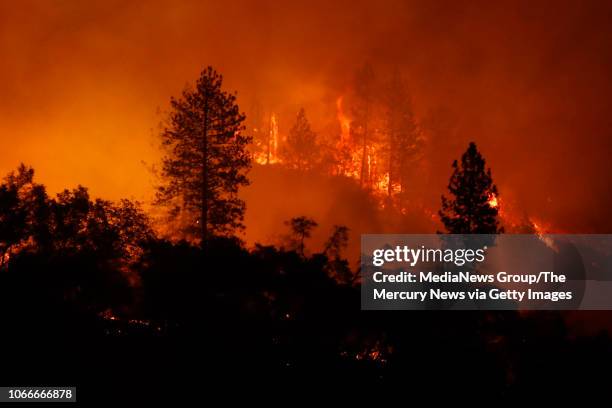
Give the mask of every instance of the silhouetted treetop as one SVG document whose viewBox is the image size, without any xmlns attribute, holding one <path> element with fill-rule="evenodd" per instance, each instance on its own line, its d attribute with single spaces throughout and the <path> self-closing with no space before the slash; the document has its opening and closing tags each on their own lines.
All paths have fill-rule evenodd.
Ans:
<svg viewBox="0 0 612 408">
<path fill-rule="evenodd" d="M 296 121 L 290 130 L 286 142 L 283 146 L 282 153 L 287 165 L 298 170 L 310 170 L 319 162 L 318 157 L 320 154 L 317 144 L 317 137 L 314 131 L 312 131 L 309 121 L 306 117 L 305 111 L 302 107 L 298 113 Z"/>
<path fill-rule="evenodd" d="M 498 207 L 491 204 L 491 199 L 498 194 L 497 188 L 493 182 L 490 168 L 485 169 L 485 160 L 477 149 L 476 144 L 472 142 L 462 156 L 460 164 L 455 160 L 452 165 L 453 171 L 448 187 L 451 197 L 442 196 L 442 208 L 439 212 L 440 218 L 448 233 L 455 234 L 493 234 L 503 232 L 498 220 Z"/>
<path fill-rule="evenodd" d="M 235 95 L 222 90 L 223 77 L 209 66 L 201 74 L 195 86 L 185 89 L 180 97 L 171 99 L 171 110 L 166 124 L 161 133 L 162 144 L 166 149 L 162 170 L 163 184 L 158 188 L 157 203 L 171 207 L 173 216 L 181 216 L 184 231 L 204 243 L 209 235 L 230 235 L 242 227 L 245 204 L 238 196 L 239 187 L 249 184 L 246 175 L 252 161 L 246 147 L 252 138 L 245 135 L 243 123 L 246 117 L 239 111 Z"/>
<path fill-rule="evenodd" d="M 291 232 L 292 236 L 292 245 L 299 254 L 303 257 L 305 256 L 305 240 L 311 237 L 311 233 L 314 228 L 318 226 L 318 223 L 314 220 L 305 216 L 301 216 L 290 219 L 284 223 L 290 227 Z"/>
<path fill-rule="evenodd" d="M 367 159 L 372 141 L 371 123 L 375 94 L 375 75 L 372 67 L 369 63 L 365 63 L 355 74 L 353 83 L 354 93 L 354 101 L 352 105 L 352 120 L 350 129 L 351 135 L 356 143 L 361 145 L 360 186 L 367 186 L 370 181 L 370 175 L 367 164 Z"/>
<path fill-rule="evenodd" d="M 414 175 L 415 164 L 422 146 L 412 108 L 411 96 L 403 79 L 396 70 L 388 82 L 383 96 L 384 116 L 384 131 L 386 138 L 385 148 L 388 183 L 387 184 L 387 194 L 390 199 L 397 192 L 401 203 L 406 200 L 410 177 Z"/>
<path fill-rule="evenodd" d="M 16 172 L 12 172 L 7 175 L 0 186 L 0 265 L 4 265 L 14 248 L 30 244 L 31 239 L 47 242 L 49 238 L 48 228 L 48 208 L 47 204 L 48 198 L 44 186 L 34 182 L 34 170 L 30 167 L 21 164 Z"/>
<path fill-rule="evenodd" d="M 141 243 L 152 238 L 153 234 L 148 218 L 142 210 L 139 203 L 124 199 L 116 203 L 100 199 L 91 200 L 87 188 L 80 186 L 72 190 L 65 190 L 59 193 L 56 198 L 49 198 L 44 186 L 34 182 L 34 170 L 22 164 L 16 172 L 10 173 L 0 185 L 0 255 L 3 262 L 10 255 L 19 251 L 40 252 L 63 252 L 75 253 L 86 250 L 96 254 L 105 262 L 115 260 L 127 261 L 135 255 Z"/>
</svg>

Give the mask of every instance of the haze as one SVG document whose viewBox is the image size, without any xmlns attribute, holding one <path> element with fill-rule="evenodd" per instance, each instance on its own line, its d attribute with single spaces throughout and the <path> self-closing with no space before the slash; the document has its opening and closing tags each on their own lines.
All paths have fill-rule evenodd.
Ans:
<svg viewBox="0 0 612 408">
<path fill-rule="evenodd" d="M 22 162 L 32 165 L 52 193 L 77 184 L 88 186 L 94 195 L 112 199 L 127 197 L 147 202 L 152 196 L 155 181 L 150 169 L 159 159 L 157 128 L 171 95 L 178 95 L 187 82 L 193 82 L 202 68 L 211 64 L 225 76 L 225 89 L 238 91 L 238 100 L 245 113 L 256 99 L 278 112 L 281 132 L 286 131 L 300 106 L 306 108 L 315 130 L 322 130 L 335 115 L 334 101 L 346 91 L 348 78 L 366 61 L 379 73 L 397 69 L 406 75 L 418 119 L 437 131 L 427 147 L 432 181 L 422 193 L 424 201 L 434 206 L 447 185 L 452 160 L 459 157 L 471 140 L 475 140 L 491 167 L 501 195 L 523 212 L 549 221 L 561 232 L 610 232 L 611 177 L 612 93 L 612 3 L 567 1 L 531 2 L 333 1 L 282 2 L 278 1 L 191 2 L 41 1 L 0 3 L 0 140 L 3 144 L 0 171 L 3 175 Z M 255 193 L 247 194 L 247 207 L 265 213 Z M 271 189 L 255 179 L 252 192 Z"/>
</svg>

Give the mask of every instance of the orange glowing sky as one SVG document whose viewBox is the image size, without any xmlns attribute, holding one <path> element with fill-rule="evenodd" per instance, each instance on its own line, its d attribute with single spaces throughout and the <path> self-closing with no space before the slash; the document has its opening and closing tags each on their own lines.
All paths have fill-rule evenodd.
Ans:
<svg viewBox="0 0 612 408">
<path fill-rule="evenodd" d="M 328 116 L 335 117 L 335 104 L 353 71 L 368 60 L 380 71 L 399 68 L 408 78 L 417 115 L 442 134 L 429 146 L 434 177 L 427 199 L 438 201 L 450 174 L 450 162 L 463 151 L 469 140 L 476 140 L 492 168 L 501 194 L 516 200 L 524 211 L 551 219 L 563 229 L 581 232 L 609 232 L 611 135 L 612 131 L 612 4 L 604 2 L 552 1 L 545 2 L 353 1 L 225 1 L 46 1 L 1 2 L 0 8 L 0 140 L 3 144 L 0 172 L 6 173 L 22 161 L 34 166 L 40 179 L 52 192 L 81 183 L 96 195 L 110 198 L 129 197 L 147 201 L 152 195 L 154 181 L 149 168 L 158 158 L 156 130 L 171 95 L 175 95 L 207 65 L 213 65 L 225 75 L 227 89 L 236 90 L 245 111 L 255 97 L 278 111 L 281 131 L 300 106 L 305 106 L 316 130 Z"/>
</svg>

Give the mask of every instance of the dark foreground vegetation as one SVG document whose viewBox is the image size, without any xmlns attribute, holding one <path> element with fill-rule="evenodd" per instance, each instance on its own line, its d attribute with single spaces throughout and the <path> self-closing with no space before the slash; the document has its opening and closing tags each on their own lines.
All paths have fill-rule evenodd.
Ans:
<svg viewBox="0 0 612 408">
<path fill-rule="evenodd" d="M 339 228 L 322 253 L 307 255 L 301 245 L 309 220 L 295 218 L 289 225 L 296 234 L 294 245 L 284 249 L 262 245 L 247 251 L 236 239 L 212 237 L 204 250 L 186 242 L 171 242 L 154 236 L 139 206 L 126 200 L 118 204 L 91 199 L 83 187 L 48 198 L 44 187 L 34 182 L 32 171 L 24 166 L 0 184 L 2 267 L 0 271 L 0 310 L 2 354 L 1 384 L 23 385 L 77 385 L 80 401 L 152 398 L 182 398 L 234 388 L 234 394 L 273 396 L 290 388 L 307 394 L 324 389 L 352 396 L 379 390 L 438 399 L 476 394 L 481 398 L 501 396 L 521 400 L 534 392 L 551 398 L 602 392 L 605 388 L 612 359 L 612 343 L 606 333 L 590 338 L 570 338 L 558 313 L 414 312 L 366 312 L 360 310 L 359 283 L 339 254 L 347 232 Z"/>
<path fill-rule="evenodd" d="M 204 398 L 213 393 L 228 397 L 250 397 L 254 391 L 270 400 L 284 391 L 295 390 L 294 399 L 332 392 L 353 397 L 384 390 L 405 397 L 426 397 L 434 401 L 462 396 L 480 399 L 499 397 L 525 402 L 528 395 L 539 394 L 551 399 L 604 391 L 612 361 L 612 343 L 606 333 L 594 338 L 570 338 L 559 313 L 428 312 L 360 311 L 359 272 L 352 269 L 344 254 L 350 231 L 339 224 L 320 253 L 309 253 L 304 246 L 318 222 L 300 215 L 285 223 L 292 236 L 285 247 L 257 246 L 248 250 L 233 234 L 242 228 L 246 203 L 237 196 L 240 187 L 249 184 L 246 174 L 250 166 L 249 137 L 242 136 L 244 116 L 239 112 L 235 96 L 221 90 L 222 77 L 211 68 L 205 69 L 196 85 L 171 102 L 172 110 L 161 140 L 167 149 L 161 172 L 165 183 L 158 189 L 157 204 L 164 206 L 187 239 L 171 241 L 158 236 L 138 204 L 125 199 L 117 203 L 92 198 L 83 186 L 51 197 L 35 180 L 33 170 L 23 165 L 0 184 L 0 322 L 2 347 L 0 385 L 31 386 L 77 386 L 79 401 Z M 472 142 L 458 163 L 454 161 L 448 196 L 443 197 L 440 218 L 448 233 L 502 233 L 497 205 L 490 204 L 498 192 L 483 158 Z M 361 185 L 366 185 L 363 164 Z M 310 133 L 305 125 L 296 129 Z"/>
</svg>

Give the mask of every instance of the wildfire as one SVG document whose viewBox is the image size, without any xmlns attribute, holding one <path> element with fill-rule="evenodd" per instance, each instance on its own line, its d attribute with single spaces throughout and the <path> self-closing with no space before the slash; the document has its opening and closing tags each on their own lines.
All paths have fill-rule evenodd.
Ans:
<svg viewBox="0 0 612 408">
<path fill-rule="evenodd" d="M 383 365 L 387 364 L 388 359 L 391 355 L 393 351 L 392 347 L 383 345 L 381 341 L 376 341 L 376 343 L 372 345 L 367 345 L 362 349 L 358 351 L 344 351 L 340 352 L 340 355 L 345 358 L 352 358 L 358 361 L 368 361 L 376 363 Z"/>
<path fill-rule="evenodd" d="M 336 144 L 336 152 L 339 164 L 337 168 L 337 174 L 359 180 L 361 173 L 361 163 L 362 155 L 360 150 L 352 143 L 351 136 L 351 120 L 344 110 L 344 96 L 339 96 L 336 100 L 336 117 L 340 126 L 340 136 Z"/>
<path fill-rule="evenodd" d="M 531 224 L 537 236 L 546 246 L 555 251 L 558 251 L 557 247 L 553 239 L 548 235 L 548 230 L 541 221 L 537 221 L 531 217 L 530 220 Z"/>
<path fill-rule="evenodd" d="M 0 268 L 3 268 L 7 266 L 10 260 L 10 251 L 6 251 L 3 255 L 0 256 Z"/>
<path fill-rule="evenodd" d="M 489 193 L 488 198 L 488 202 L 487 200 L 488 205 L 492 208 L 499 208 L 499 201 L 497 195 L 493 194 L 494 193 Z"/>
<path fill-rule="evenodd" d="M 335 137 L 333 153 L 333 168 L 329 168 L 330 175 L 341 176 L 355 180 L 372 196 L 381 209 L 396 207 L 403 215 L 413 211 L 426 211 L 425 215 L 428 219 L 435 220 L 437 215 L 428 209 L 407 200 L 407 195 L 397 177 L 391 177 L 388 153 L 387 137 L 376 118 L 371 118 L 367 138 L 362 134 L 363 128 L 354 126 L 353 119 L 346 108 L 346 99 L 344 95 L 339 95 L 335 100 L 335 118 L 339 126 L 339 134 L 329 135 Z M 260 165 L 276 164 L 283 165 L 283 159 L 278 154 L 287 140 L 279 134 L 278 115 L 273 112 L 268 115 L 269 120 L 267 124 L 258 128 L 253 154 L 253 160 Z M 499 199 L 496 195 L 490 194 L 487 201 L 492 208 L 498 208 L 500 203 Z M 324 138 L 328 135 L 317 135 Z M 399 198 L 400 192 L 404 194 Z M 357 134 L 352 133 L 357 130 Z"/>
<path fill-rule="evenodd" d="M 344 143 L 348 142 L 350 134 L 350 129 L 351 121 L 349 117 L 344 113 L 343 104 L 343 96 L 340 96 L 336 101 L 337 112 L 337 116 L 340 126 L 341 130 L 340 139 L 340 143 Z"/>
<path fill-rule="evenodd" d="M 111 309 L 107 309 L 103 311 L 99 313 L 98 312 L 98 316 L 105 320 L 108 320 L 113 321 L 118 320 L 118 317 L 114 315 L 113 311 Z"/>
<path fill-rule="evenodd" d="M 385 174 L 382 178 L 375 183 L 374 184 L 374 189 L 378 191 L 385 192 L 387 192 L 389 187 L 389 175 Z M 395 185 L 391 187 L 395 189 Z"/>
<path fill-rule="evenodd" d="M 529 222 L 533 228 L 533 229 L 537 235 L 542 235 L 551 233 L 551 229 L 552 229 L 549 223 L 543 221 L 530 216 L 528 219 Z"/>
<path fill-rule="evenodd" d="M 260 147 L 258 151 L 253 154 L 253 160 L 260 165 L 279 163 L 280 159 L 278 155 L 279 141 L 279 128 L 276 114 L 271 112 L 267 135 L 267 136 Z"/>
<path fill-rule="evenodd" d="M 267 164 L 270 164 L 278 162 L 278 124 L 277 119 L 275 113 L 271 113 L 270 124 L 268 144 L 268 151 Z"/>
<path fill-rule="evenodd" d="M 337 154 L 340 163 L 338 167 L 337 174 L 357 180 L 378 202 L 381 209 L 392 204 L 389 198 L 401 192 L 401 185 L 392 181 L 386 164 L 381 158 L 385 157 L 387 147 L 384 143 L 386 139 L 380 133 L 380 129 L 375 126 L 371 126 L 365 153 L 361 140 L 356 140 L 351 133 L 353 129 L 351 117 L 346 113 L 344 103 L 344 96 L 339 96 L 336 100 L 336 116 L 340 129 L 340 136 L 336 144 Z M 398 209 L 404 214 L 409 210 L 405 208 Z"/>
<path fill-rule="evenodd" d="M 366 183 L 372 181 L 373 168 L 374 166 L 372 155 L 368 152 L 367 155 L 367 167 L 366 165 L 367 171 L 365 175 L 364 175 Z"/>
</svg>

